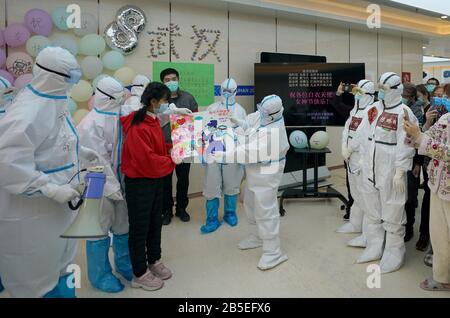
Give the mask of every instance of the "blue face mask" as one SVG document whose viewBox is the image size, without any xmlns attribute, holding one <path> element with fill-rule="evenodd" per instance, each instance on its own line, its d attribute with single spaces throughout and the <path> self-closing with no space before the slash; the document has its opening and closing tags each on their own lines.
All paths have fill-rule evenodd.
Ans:
<svg viewBox="0 0 450 318">
<path fill-rule="evenodd" d="M 432 98 L 433 102 L 433 105 L 436 106 L 443 105 L 443 98 L 439 97 L 434 97 Z"/>
<path fill-rule="evenodd" d="M 175 92 L 178 90 L 179 86 L 179 82 L 177 81 L 168 81 L 170 82 L 166 82 L 165 84 L 173 94 Z"/>
<path fill-rule="evenodd" d="M 446 108 L 447 112 L 450 112 L 450 99 L 448 98 L 444 98 L 443 101 L 443 106 Z"/>
<path fill-rule="evenodd" d="M 436 86 L 437 85 L 432 84 L 428 84 L 424 86 L 426 87 L 426 88 L 429 93 L 432 93 L 434 90 Z"/>
<path fill-rule="evenodd" d="M 385 98 L 385 92 L 383 91 L 379 91 L 378 94 L 378 99 L 380 100 L 384 100 Z"/>
<path fill-rule="evenodd" d="M 79 69 L 73 69 L 75 70 L 70 70 L 68 75 L 70 76 L 67 79 L 66 77 L 66 82 L 70 84 L 74 84 L 74 85 L 78 84 L 82 76 L 82 71 Z"/>
<path fill-rule="evenodd" d="M 360 95 L 358 94 L 354 96 L 354 97 L 356 101 L 360 101 L 362 99 L 363 95 Z"/>
<path fill-rule="evenodd" d="M 408 99 L 404 98 L 402 98 L 402 103 L 406 105 L 410 105 L 408 104 L 410 103 Z"/>
<path fill-rule="evenodd" d="M 155 113 L 163 113 L 169 109 L 169 104 L 167 103 L 162 103 L 164 104 L 160 104 L 159 108 L 155 110 Z"/>
</svg>

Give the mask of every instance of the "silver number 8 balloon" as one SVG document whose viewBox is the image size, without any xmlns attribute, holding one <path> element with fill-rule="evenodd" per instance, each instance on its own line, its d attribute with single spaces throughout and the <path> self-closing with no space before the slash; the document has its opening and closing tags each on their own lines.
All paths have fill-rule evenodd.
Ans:
<svg viewBox="0 0 450 318">
<path fill-rule="evenodd" d="M 138 34 L 144 30 L 147 21 L 145 14 L 141 9 L 135 6 L 128 5 L 120 8 L 116 15 L 116 20 L 107 26 L 104 33 L 106 42 L 111 49 L 118 49 L 125 55 L 131 54 L 136 48 L 138 44 Z"/>
</svg>

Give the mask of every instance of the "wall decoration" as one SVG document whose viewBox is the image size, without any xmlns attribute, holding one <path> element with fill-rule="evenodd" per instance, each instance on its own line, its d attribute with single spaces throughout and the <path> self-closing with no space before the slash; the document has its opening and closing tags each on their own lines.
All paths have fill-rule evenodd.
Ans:
<svg viewBox="0 0 450 318">
<path fill-rule="evenodd" d="M 31 56 L 23 52 L 16 52 L 11 54 L 7 57 L 6 64 L 8 72 L 9 72 L 16 78 L 24 74 L 30 73 L 32 72 L 33 60 Z"/>
<path fill-rule="evenodd" d="M 47 37 L 51 34 L 53 27 L 52 19 L 50 15 L 46 11 L 39 9 L 35 8 L 30 10 L 25 14 L 24 21 L 25 24 L 32 33 L 43 36 Z"/>
<path fill-rule="evenodd" d="M 206 28 L 199 29 L 196 25 L 192 25 L 192 27 L 194 34 L 191 38 L 192 40 L 196 40 L 194 50 L 190 59 L 193 61 L 197 60 L 200 61 L 204 60 L 211 52 L 215 56 L 218 62 L 221 62 L 221 59 L 216 50 L 216 47 L 220 39 L 221 34 L 221 30 L 204 29 Z M 199 56 L 200 49 L 205 46 L 207 46 L 203 53 Z M 213 39 L 208 38 L 212 35 Z"/>
<path fill-rule="evenodd" d="M 144 30 L 147 20 L 144 12 L 139 7 L 128 5 L 119 9 L 116 16 L 116 20 L 108 25 L 105 30 L 104 33 L 107 44 L 113 49 L 117 49 L 126 55 L 132 53 L 136 48 L 138 44 L 138 35 Z"/>
</svg>

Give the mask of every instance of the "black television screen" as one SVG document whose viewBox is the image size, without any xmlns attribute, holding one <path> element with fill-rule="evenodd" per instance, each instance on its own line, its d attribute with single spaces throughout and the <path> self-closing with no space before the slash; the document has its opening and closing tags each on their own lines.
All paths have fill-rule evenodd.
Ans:
<svg viewBox="0 0 450 318">
<path fill-rule="evenodd" d="M 293 64 L 289 63 L 279 64 L 256 63 L 255 68 L 255 103 L 259 102 L 267 95 L 276 94 L 282 98 L 284 107 L 284 117 L 286 126 L 343 126 L 347 118 L 338 112 L 334 100 L 337 88 L 341 82 L 354 84 L 365 77 L 365 63 L 323 63 Z M 350 106 L 354 104 L 353 94 L 342 94 L 342 102 Z"/>
<path fill-rule="evenodd" d="M 326 63 L 326 57 L 324 56 L 309 55 L 297 54 L 282 53 L 270 52 L 261 52 L 260 59 L 261 57 L 261 63 Z"/>
</svg>

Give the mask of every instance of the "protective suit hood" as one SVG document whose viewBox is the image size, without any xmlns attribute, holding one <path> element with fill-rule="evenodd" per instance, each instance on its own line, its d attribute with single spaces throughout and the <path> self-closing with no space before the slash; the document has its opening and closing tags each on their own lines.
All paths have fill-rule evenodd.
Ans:
<svg viewBox="0 0 450 318">
<path fill-rule="evenodd" d="M 33 78 L 30 86 L 40 93 L 55 96 L 62 96 L 67 95 L 68 91 L 73 87 L 74 83 L 68 83 L 66 76 L 70 76 L 70 71 L 79 71 L 81 75 L 81 68 L 76 59 L 70 52 L 65 49 L 58 47 L 47 47 L 40 52 L 36 58 L 36 62 L 33 68 Z M 55 72 L 62 74 L 60 75 L 56 74 Z"/>
<path fill-rule="evenodd" d="M 375 86 L 373 82 L 369 80 L 365 79 L 364 80 L 360 80 L 357 85 L 358 91 L 362 94 L 360 99 L 358 101 L 355 97 L 355 106 L 359 109 L 364 109 L 368 106 L 374 103 Z"/>
<path fill-rule="evenodd" d="M 284 109 L 282 105 L 282 101 L 280 97 L 276 95 L 269 95 L 264 98 L 261 103 L 257 105 L 258 110 L 261 116 L 261 120 L 260 125 L 264 126 L 276 121 L 283 117 L 283 111 Z"/>
<path fill-rule="evenodd" d="M 4 105 L 6 103 L 3 99 L 4 94 L 12 89 L 12 86 L 10 82 L 5 78 L 0 76 L 0 107 Z"/>
<path fill-rule="evenodd" d="M 401 104 L 402 99 L 401 95 L 403 90 L 403 86 L 401 82 L 401 78 L 395 73 L 391 72 L 388 72 L 383 74 L 380 78 L 379 84 L 379 88 L 380 92 L 384 92 L 384 98 L 380 98 L 385 108 L 390 108 L 395 106 Z"/>
<path fill-rule="evenodd" d="M 237 84 L 235 80 L 231 78 L 227 78 L 229 79 L 224 80 L 221 85 L 221 91 L 222 103 L 227 107 L 225 108 L 232 107 L 236 103 L 235 98 L 237 91 Z"/>
<path fill-rule="evenodd" d="M 133 80 L 132 84 L 131 91 L 132 96 L 136 96 L 140 98 L 142 95 L 147 85 L 151 82 L 149 78 L 148 78 L 144 75 L 138 74 Z"/>
<path fill-rule="evenodd" d="M 102 111 L 118 112 L 125 96 L 124 88 L 118 81 L 111 77 L 107 76 L 100 80 L 98 84 L 95 92 L 94 103 L 94 107 L 99 110 Z"/>
</svg>

